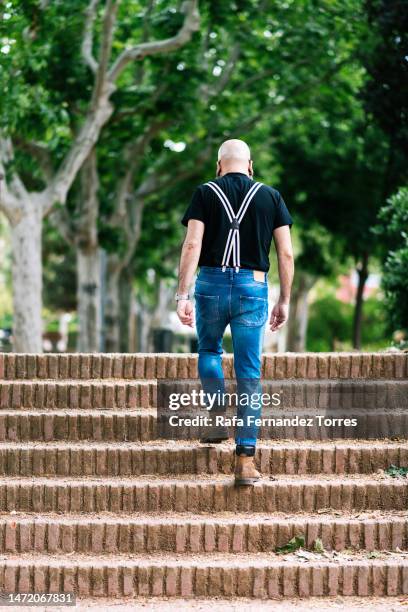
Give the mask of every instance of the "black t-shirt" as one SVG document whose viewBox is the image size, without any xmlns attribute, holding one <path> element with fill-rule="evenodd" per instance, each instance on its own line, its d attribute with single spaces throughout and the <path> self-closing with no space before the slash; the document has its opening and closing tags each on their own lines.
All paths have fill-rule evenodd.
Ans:
<svg viewBox="0 0 408 612">
<path fill-rule="evenodd" d="M 269 270 L 269 254 L 274 229 L 286 225 L 292 226 L 293 221 L 282 197 L 278 191 L 266 185 L 262 185 L 255 194 L 239 226 L 240 238 L 240 259 L 242 268 L 265 271 Z M 220 267 L 221 265 L 230 225 L 226 212 L 218 197 L 210 187 L 203 184 L 196 188 L 189 206 L 182 219 L 183 225 L 187 226 L 190 219 L 201 220 L 205 225 L 202 247 L 198 266 Z M 221 177 L 214 180 L 228 197 L 235 214 L 236 214 L 246 194 L 254 183 L 246 174 L 235 172 L 230 172 Z"/>
</svg>

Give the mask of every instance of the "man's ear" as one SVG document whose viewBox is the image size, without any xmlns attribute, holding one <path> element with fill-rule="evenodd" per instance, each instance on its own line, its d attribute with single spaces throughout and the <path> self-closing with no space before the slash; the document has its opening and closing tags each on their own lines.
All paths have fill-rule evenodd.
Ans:
<svg viewBox="0 0 408 612">
<path fill-rule="evenodd" d="M 249 176 L 253 177 L 254 172 L 253 169 L 253 164 L 252 160 L 249 160 L 248 171 Z"/>
<path fill-rule="evenodd" d="M 222 161 L 218 160 L 216 166 L 216 175 L 217 177 L 221 176 L 222 169 L 221 168 L 221 162 Z"/>
</svg>

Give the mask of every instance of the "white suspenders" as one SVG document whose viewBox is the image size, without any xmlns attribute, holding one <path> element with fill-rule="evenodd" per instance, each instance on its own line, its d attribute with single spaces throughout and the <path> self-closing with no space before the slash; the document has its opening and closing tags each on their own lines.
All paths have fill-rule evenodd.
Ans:
<svg viewBox="0 0 408 612">
<path fill-rule="evenodd" d="M 233 266 L 238 273 L 240 266 L 240 244 L 239 225 L 243 218 L 247 210 L 250 203 L 258 190 L 262 185 L 262 183 L 256 182 L 252 185 L 245 197 L 236 215 L 227 197 L 217 183 L 211 181 L 205 184 L 210 187 L 216 194 L 220 200 L 228 217 L 230 224 L 230 228 L 227 239 L 222 262 L 222 269 L 224 272 L 229 263 L 232 254 Z"/>
</svg>

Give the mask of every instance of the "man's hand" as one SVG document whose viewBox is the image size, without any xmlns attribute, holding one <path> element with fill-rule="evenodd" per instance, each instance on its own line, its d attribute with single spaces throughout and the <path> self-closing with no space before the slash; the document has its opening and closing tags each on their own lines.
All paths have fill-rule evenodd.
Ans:
<svg viewBox="0 0 408 612">
<path fill-rule="evenodd" d="M 282 328 L 288 319 L 289 311 L 289 303 L 283 302 L 278 301 L 273 308 L 271 313 L 270 322 L 269 321 L 271 331 L 274 332 Z"/>
<path fill-rule="evenodd" d="M 194 327 L 194 308 L 192 302 L 189 300 L 179 300 L 177 304 L 177 314 L 181 323 L 192 328 Z"/>
<path fill-rule="evenodd" d="M 195 219 L 189 219 L 186 237 L 182 249 L 179 271 L 179 281 L 177 291 L 178 296 L 188 296 L 188 291 L 198 264 L 201 250 L 203 236 L 205 227 L 203 222 Z M 182 324 L 194 328 L 194 310 L 192 302 L 187 300 L 178 300 L 177 305 L 177 314 Z"/>
</svg>

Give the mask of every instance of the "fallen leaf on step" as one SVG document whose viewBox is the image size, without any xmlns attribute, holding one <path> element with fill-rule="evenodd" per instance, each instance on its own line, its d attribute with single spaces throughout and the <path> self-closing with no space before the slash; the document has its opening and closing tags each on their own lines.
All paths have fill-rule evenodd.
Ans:
<svg viewBox="0 0 408 612">
<path fill-rule="evenodd" d="M 325 550 L 321 538 L 316 538 L 315 542 L 314 540 L 313 548 L 314 552 L 319 553 L 323 553 Z"/>
</svg>

